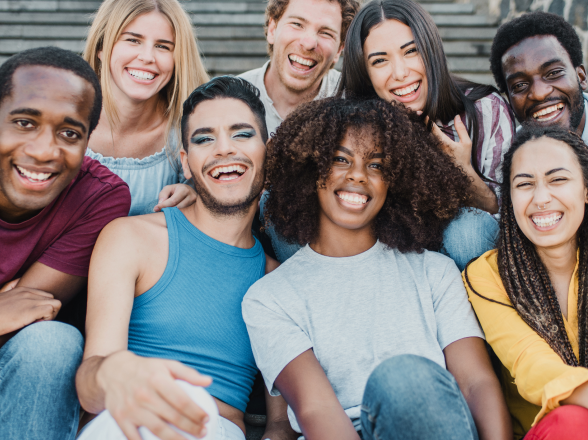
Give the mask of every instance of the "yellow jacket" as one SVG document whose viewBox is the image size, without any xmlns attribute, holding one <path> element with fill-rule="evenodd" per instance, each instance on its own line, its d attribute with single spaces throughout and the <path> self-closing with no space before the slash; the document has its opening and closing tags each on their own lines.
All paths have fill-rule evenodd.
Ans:
<svg viewBox="0 0 588 440">
<path fill-rule="evenodd" d="M 513 308 L 491 302 L 475 294 L 467 283 L 464 271 L 462 275 L 472 305 L 483 329 L 487 340 L 502 363 L 503 367 L 501 382 L 512 418 L 516 438 L 520 438 L 547 413 L 560 405 L 560 401 L 570 396 L 575 389 L 588 381 L 588 368 L 568 366 L 532 328 L 528 326 Z M 512 305 L 500 277 L 497 264 L 497 250 L 491 250 L 484 254 L 466 269 L 469 282 L 475 291 L 488 298 L 505 304 Z M 577 264 L 569 287 L 568 300 L 568 319 L 563 318 L 567 334 L 576 357 L 579 357 L 577 307 L 578 291 Z"/>
</svg>

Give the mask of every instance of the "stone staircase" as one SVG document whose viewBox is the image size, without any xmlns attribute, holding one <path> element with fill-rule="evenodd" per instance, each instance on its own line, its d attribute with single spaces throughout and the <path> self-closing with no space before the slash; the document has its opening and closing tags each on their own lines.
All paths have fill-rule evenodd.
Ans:
<svg viewBox="0 0 588 440">
<path fill-rule="evenodd" d="M 212 76 L 223 74 L 236 74 L 262 65 L 267 58 L 263 27 L 265 0 L 180 0 L 192 18 L 206 67 Z M 83 50 L 85 37 L 91 20 L 91 15 L 101 4 L 95 0 L 0 0 L 0 63 L 13 54 L 26 49 L 40 46 L 53 45 L 79 52 Z M 488 56 L 491 43 L 497 27 L 497 19 L 476 13 L 474 3 L 453 3 L 448 0 L 421 0 L 422 5 L 430 12 L 440 30 L 451 71 L 473 80 L 484 83 L 493 83 L 489 68 Z"/>
</svg>

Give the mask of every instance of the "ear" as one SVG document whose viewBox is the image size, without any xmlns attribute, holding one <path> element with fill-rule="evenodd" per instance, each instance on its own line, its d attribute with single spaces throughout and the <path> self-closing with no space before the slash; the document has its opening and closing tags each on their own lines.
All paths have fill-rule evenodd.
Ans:
<svg viewBox="0 0 588 440">
<path fill-rule="evenodd" d="M 103 52 L 101 49 L 99 52 L 98 50 L 97 56 L 100 61 L 102 61 L 102 56 Z"/>
<path fill-rule="evenodd" d="M 189 180 L 193 177 L 189 167 L 188 160 L 188 154 L 185 150 L 183 146 L 182 145 L 180 152 L 180 158 L 184 175 L 184 177 L 188 180 Z"/>
<path fill-rule="evenodd" d="M 269 44 L 273 45 L 275 41 L 275 33 L 277 25 L 277 23 L 272 19 L 270 19 L 268 26 L 266 39 Z"/>
<path fill-rule="evenodd" d="M 341 44 L 340 47 L 333 60 L 333 66 L 337 63 L 344 49 L 344 44 Z"/>
<path fill-rule="evenodd" d="M 588 82 L 586 70 L 584 66 L 583 65 L 579 65 L 576 69 L 577 74 L 578 78 L 581 88 L 585 91 L 588 87 Z"/>
</svg>

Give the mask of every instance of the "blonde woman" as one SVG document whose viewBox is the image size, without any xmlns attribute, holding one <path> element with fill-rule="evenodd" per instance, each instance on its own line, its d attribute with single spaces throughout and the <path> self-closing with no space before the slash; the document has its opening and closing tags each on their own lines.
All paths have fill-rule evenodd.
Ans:
<svg viewBox="0 0 588 440">
<path fill-rule="evenodd" d="M 105 0 L 97 12 L 88 36 L 84 56 L 99 76 L 103 92 L 104 102 L 100 121 L 89 143 L 87 155 L 99 161 L 121 177 L 129 186 L 132 199 L 129 215 L 144 214 L 172 206 L 184 207 L 194 202 L 197 193 L 185 183 L 178 160 L 180 134 L 179 129 L 182 103 L 195 88 L 209 80 L 201 60 L 189 17 L 177 0 Z"/>
</svg>

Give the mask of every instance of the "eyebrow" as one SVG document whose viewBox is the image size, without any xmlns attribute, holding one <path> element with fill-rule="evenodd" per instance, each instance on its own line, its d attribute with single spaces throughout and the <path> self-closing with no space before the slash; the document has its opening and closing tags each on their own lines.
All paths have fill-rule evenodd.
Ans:
<svg viewBox="0 0 588 440">
<path fill-rule="evenodd" d="M 567 169 L 562 167 L 558 168 L 557 168 L 547 171 L 544 176 L 548 176 L 555 173 L 559 171 L 564 171 L 571 172 Z M 531 178 L 535 177 L 531 174 L 523 173 L 522 173 L 515 175 L 513 178 L 513 180 L 517 178 Z"/>
<path fill-rule="evenodd" d="M 232 131 L 246 128 L 254 130 L 256 129 L 251 125 L 247 123 L 236 123 L 238 124 L 233 124 L 230 128 L 231 132 Z"/>
<path fill-rule="evenodd" d="M 81 122 L 74 119 L 70 117 L 65 117 L 64 120 L 66 123 L 77 127 L 81 130 L 82 130 L 84 134 L 86 133 L 87 129 L 86 125 Z"/>
<path fill-rule="evenodd" d="M 368 55 L 368 60 L 372 57 L 382 55 L 387 55 L 387 52 L 374 52 Z"/>
<path fill-rule="evenodd" d="M 403 49 L 408 46 L 415 43 L 415 41 L 413 40 L 411 41 L 406 43 L 399 48 L 402 49 Z"/>
<path fill-rule="evenodd" d="M 232 132 L 233 131 L 245 128 L 254 130 L 255 132 L 255 128 L 250 124 L 246 123 L 237 123 L 230 126 L 229 128 Z M 202 127 L 197 129 L 192 133 L 190 137 L 193 137 L 198 134 L 209 134 L 214 132 L 214 128 L 210 127 Z"/>
<path fill-rule="evenodd" d="M 31 116 L 40 116 L 43 114 L 38 110 L 30 108 L 17 108 L 9 113 L 9 115 L 25 114 Z"/>
<path fill-rule="evenodd" d="M 143 39 L 144 37 L 143 35 L 136 33 L 128 31 L 126 32 L 124 32 L 120 35 L 124 35 L 126 34 L 130 35 Z M 175 46 L 175 43 L 171 41 L 163 39 L 158 39 L 157 42 L 163 43 L 170 44 Z"/>
<path fill-rule="evenodd" d="M 341 146 L 338 146 L 336 149 L 336 151 L 340 151 L 348 155 L 353 157 L 354 156 L 354 152 L 345 147 Z"/>
<path fill-rule="evenodd" d="M 563 63 L 563 60 L 559 58 L 554 58 L 540 65 L 540 70 L 543 70 L 550 66 L 550 65 L 558 63 Z M 525 75 L 525 73 L 523 72 L 517 72 L 507 76 L 505 80 L 506 80 L 507 83 L 509 81 Z"/>
</svg>

